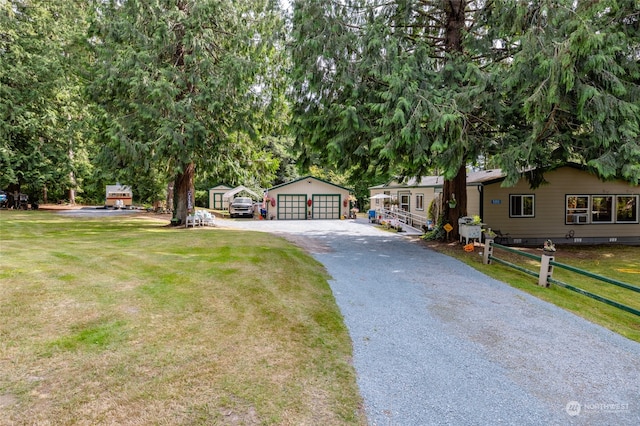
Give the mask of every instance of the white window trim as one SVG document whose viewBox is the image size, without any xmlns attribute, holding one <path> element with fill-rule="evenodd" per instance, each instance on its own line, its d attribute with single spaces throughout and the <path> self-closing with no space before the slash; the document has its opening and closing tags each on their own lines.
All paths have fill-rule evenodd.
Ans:
<svg viewBox="0 0 640 426">
<path fill-rule="evenodd" d="M 636 224 L 640 223 L 640 195 L 634 194 L 619 194 L 614 197 L 613 204 L 614 202 L 613 209 L 614 222 L 618 224 Z M 617 221 L 617 205 L 618 197 L 628 197 L 635 198 L 636 220 L 634 221 Z"/>
<path fill-rule="evenodd" d="M 590 223 L 595 224 L 610 224 L 615 223 L 615 217 L 617 213 L 616 208 L 616 196 L 608 194 L 595 194 L 590 196 L 589 203 L 589 213 L 590 211 L 589 219 Z M 593 198 L 611 198 L 611 219 L 608 221 L 604 221 L 600 220 L 596 221 L 594 220 L 594 216 L 597 212 L 594 211 L 594 207 Z"/>
<path fill-rule="evenodd" d="M 565 197 L 565 225 L 583 224 L 598 225 L 623 224 L 636 224 L 640 223 L 640 212 L 639 208 L 640 195 L 636 194 L 567 194 Z M 593 221 L 593 197 L 612 197 L 612 221 Z M 635 199 L 636 220 L 632 221 L 628 221 L 618 220 L 617 207 L 618 198 L 622 197 L 628 198 L 630 197 Z M 578 216 L 585 217 L 585 219 L 578 222 L 575 221 L 571 222 L 567 221 L 567 217 L 570 215 L 568 205 L 567 207 L 569 197 L 587 197 L 587 208 L 571 209 L 581 211 L 578 213 L 572 213 L 572 216 Z"/>
<path fill-rule="evenodd" d="M 509 194 L 509 218 L 531 218 L 535 217 L 535 194 Z M 525 197 L 532 199 L 532 210 L 531 214 L 523 214 L 517 215 L 513 214 L 512 209 L 512 197 L 521 197 L 521 206 L 521 210 L 524 211 L 524 204 L 523 206 L 522 201 Z"/>
</svg>

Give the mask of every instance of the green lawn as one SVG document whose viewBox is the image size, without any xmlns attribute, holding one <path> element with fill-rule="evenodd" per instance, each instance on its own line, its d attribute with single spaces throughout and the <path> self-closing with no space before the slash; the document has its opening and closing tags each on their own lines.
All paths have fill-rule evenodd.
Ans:
<svg viewBox="0 0 640 426">
<path fill-rule="evenodd" d="M 0 211 L 0 405 L 3 422 L 22 424 L 100 424 L 365 424 L 351 360 L 351 343 L 321 265 L 300 249 L 274 235 L 209 228 L 191 229 L 165 227 L 166 223 L 142 218 L 74 219 L 43 211 Z"/>
<path fill-rule="evenodd" d="M 429 244 L 434 248 L 444 253 L 457 258 L 486 274 L 563 308 L 640 343 L 640 317 L 556 285 L 546 288 L 537 286 L 538 279 L 496 262 L 485 266 L 479 253 L 484 247 L 476 247 L 475 252 L 466 253 L 459 244 Z M 590 272 L 640 287 L 640 247 L 626 246 L 572 246 L 558 245 L 555 257 L 556 262 L 583 269 Z M 640 311 L 640 293 L 598 281 L 570 271 L 555 267 L 552 277 L 563 282 L 636 309 Z M 495 256 L 535 272 L 539 272 L 540 264 L 535 260 L 496 249 Z M 542 254 L 541 250 L 528 250 L 538 256 Z"/>
</svg>

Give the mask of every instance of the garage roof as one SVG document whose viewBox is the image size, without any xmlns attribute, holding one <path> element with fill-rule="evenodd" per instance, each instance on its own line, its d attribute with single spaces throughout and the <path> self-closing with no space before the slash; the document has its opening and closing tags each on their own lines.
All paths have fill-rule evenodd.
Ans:
<svg viewBox="0 0 640 426">
<path fill-rule="evenodd" d="M 289 182 L 288 182 L 269 188 L 268 191 L 269 191 L 289 185 L 302 181 L 309 179 L 313 179 L 336 187 L 347 191 L 352 192 L 352 190 L 348 188 L 341 186 L 325 180 L 309 175 L 306 176 Z"/>
</svg>

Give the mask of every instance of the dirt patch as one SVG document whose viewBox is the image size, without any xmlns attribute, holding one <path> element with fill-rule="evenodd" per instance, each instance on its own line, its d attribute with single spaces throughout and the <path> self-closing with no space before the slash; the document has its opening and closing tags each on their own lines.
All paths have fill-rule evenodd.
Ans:
<svg viewBox="0 0 640 426">
<path fill-rule="evenodd" d="M 14 405 L 18 403 L 18 399 L 14 395 L 8 394 L 3 394 L 5 395 L 0 395 L 0 408 L 4 407 L 8 407 Z"/>
<path fill-rule="evenodd" d="M 39 210 L 51 210 L 55 211 L 68 210 L 78 210 L 83 208 L 84 206 L 80 205 L 58 204 L 40 204 L 38 207 Z"/>
<path fill-rule="evenodd" d="M 327 253 L 333 251 L 328 245 L 324 244 L 316 239 L 297 235 L 282 233 L 283 234 L 278 234 L 292 243 L 298 246 L 304 250 L 309 253 Z"/>
</svg>

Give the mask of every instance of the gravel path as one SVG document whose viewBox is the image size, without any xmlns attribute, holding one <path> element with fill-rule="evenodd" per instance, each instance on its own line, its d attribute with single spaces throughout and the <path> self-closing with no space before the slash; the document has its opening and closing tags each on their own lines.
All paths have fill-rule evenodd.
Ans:
<svg viewBox="0 0 640 426">
<path fill-rule="evenodd" d="M 398 234 L 384 232 L 359 219 L 355 221 L 239 221 L 219 225 L 278 233 L 306 247 L 317 260 L 323 263 L 332 277 L 330 284 L 353 341 L 354 364 L 369 423 L 377 425 L 640 425 L 640 345 L 480 273 L 458 261 L 430 250 Z"/>
</svg>

